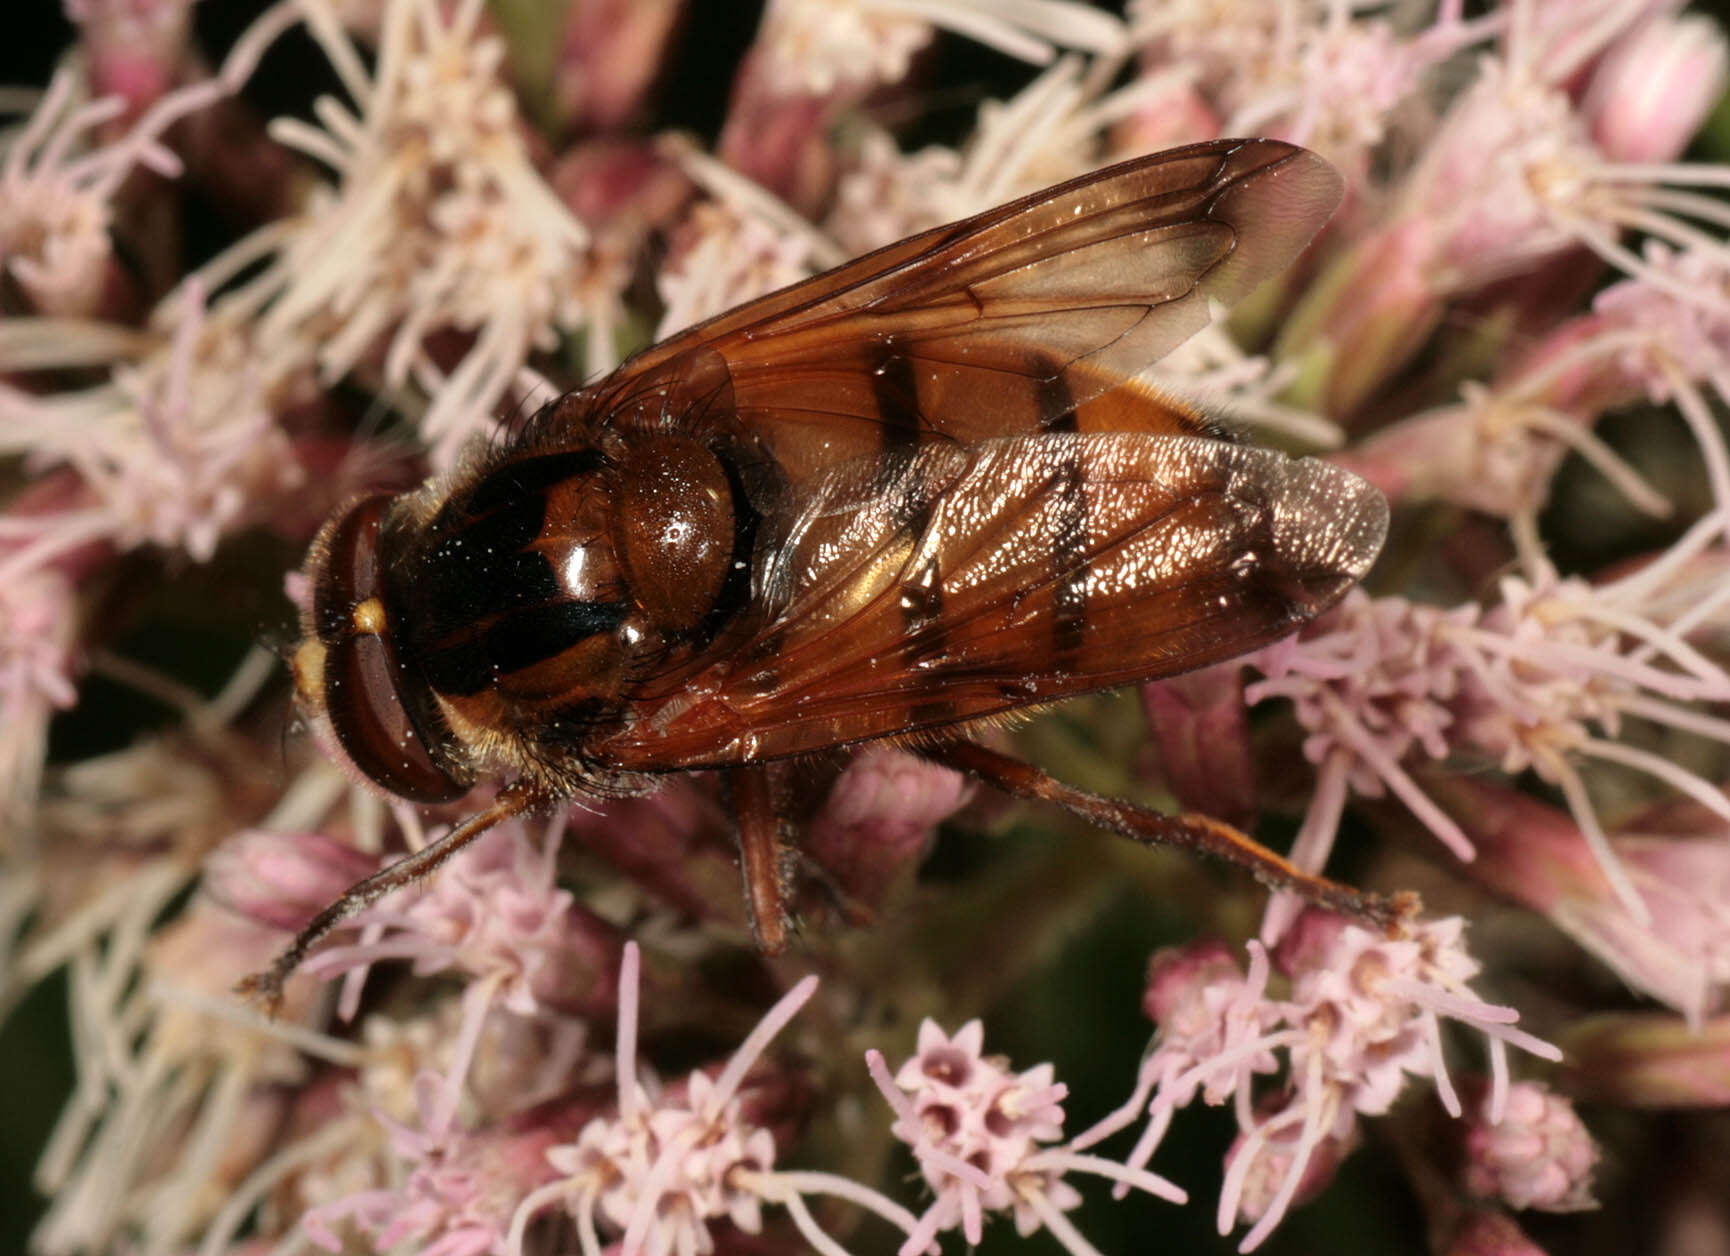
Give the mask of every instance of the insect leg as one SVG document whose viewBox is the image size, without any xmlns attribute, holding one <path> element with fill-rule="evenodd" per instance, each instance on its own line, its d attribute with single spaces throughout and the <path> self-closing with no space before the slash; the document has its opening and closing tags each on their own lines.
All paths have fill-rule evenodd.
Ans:
<svg viewBox="0 0 1730 1256">
<path fill-rule="evenodd" d="M 1363 891 L 1306 872 L 1226 823 L 1198 813 L 1170 816 L 1123 801 L 1096 796 L 1064 784 L 1032 765 L 967 741 L 917 749 L 923 757 L 967 773 L 1013 796 L 1055 804 L 1098 827 L 1140 843 L 1167 845 L 1193 850 L 1244 868 L 1269 888 L 1295 892 L 1313 904 L 1382 928 L 1390 928 L 1417 913 L 1417 897 L 1408 893 L 1384 895 Z"/>
<path fill-rule="evenodd" d="M 490 807 L 463 822 L 438 839 L 355 884 L 315 916 L 267 968 L 243 978 L 235 987 L 237 993 L 261 1005 L 273 1017 L 280 1008 L 284 984 L 318 942 L 341 924 L 392 891 L 408 886 L 432 873 L 459 850 L 496 825 L 545 801 L 544 796 L 521 783 L 507 787 Z"/>
<path fill-rule="evenodd" d="M 744 891 L 756 946 L 765 956 L 779 955 L 787 945 L 787 916 L 782 846 L 779 831 L 779 821 L 767 768 L 760 766 L 733 768 L 728 774 L 737 821 Z"/>
</svg>

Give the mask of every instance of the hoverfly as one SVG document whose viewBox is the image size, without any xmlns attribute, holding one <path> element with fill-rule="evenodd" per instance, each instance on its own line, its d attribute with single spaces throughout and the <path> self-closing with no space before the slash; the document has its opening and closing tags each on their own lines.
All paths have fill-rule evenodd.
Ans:
<svg viewBox="0 0 1730 1256">
<path fill-rule="evenodd" d="M 765 952 L 784 946 L 786 865 L 767 764 L 885 738 L 1023 797 L 1043 798 L 1135 839 L 1196 846 L 1341 910 L 1386 921 L 1395 905 L 1303 873 L 1225 825 L 1087 795 L 968 739 L 969 730 L 1017 710 L 1224 661 L 1285 635 L 1333 603 L 1369 569 L 1385 537 L 1386 503 L 1372 486 L 1326 463 L 1244 446 L 1195 409 L 1132 378 L 1208 322 L 1210 298 L 1230 302 L 1285 268 L 1333 212 L 1342 182 L 1320 157 L 1279 141 L 1221 139 L 1122 163 L 884 248 L 719 316 L 638 354 L 606 379 L 547 404 L 513 440 L 410 492 L 355 501 L 324 526 L 305 563 L 312 593 L 293 664 L 300 703 L 351 767 L 382 791 L 419 803 L 452 802 L 485 777 L 510 778 L 494 803 L 437 841 L 359 883 L 317 916 L 249 990 L 271 999 L 314 942 L 380 895 L 420 878 L 498 821 L 569 796 L 643 793 L 667 772 L 715 768 L 729 778 L 752 928 Z"/>
</svg>

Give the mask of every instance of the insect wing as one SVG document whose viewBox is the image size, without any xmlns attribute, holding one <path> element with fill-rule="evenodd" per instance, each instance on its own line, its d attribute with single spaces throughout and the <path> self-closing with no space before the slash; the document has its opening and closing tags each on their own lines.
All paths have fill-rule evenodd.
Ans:
<svg viewBox="0 0 1730 1256">
<path fill-rule="evenodd" d="M 983 718 L 1074 694 L 1168 675 L 1232 657 L 1285 634 L 1339 598 L 1370 566 L 1386 532 L 1386 502 L 1363 480 L 1323 462 L 1196 437 L 1049 433 L 962 446 L 940 442 L 839 467 L 814 486 L 789 537 L 758 573 L 758 595 L 772 611 L 752 636 L 697 674 L 680 677 L 656 714 L 598 748 L 608 762 L 644 769 L 746 763 Z"/>
<path fill-rule="evenodd" d="M 841 461 L 940 437 L 968 442 L 1045 429 L 1192 431 L 1198 426 L 1183 406 L 1119 405 L 1101 395 L 1144 369 L 1206 324 L 1210 297 L 1230 303 L 1285 267 L 1328 218 L 1341 196 L 1340 178 L 1323 160 L 1301 148 L 1271 140 L 1217 140 L 1118 164 L 946 227 L 929 230 L 711 320 L 644 352 L 602 386 L 603 393 L 631 395 L 646 375 L 679 372 L 681 360 L 718 354 L 729 370 L 731 404 L 795 481 L 822 475 Z"/>
</svg>

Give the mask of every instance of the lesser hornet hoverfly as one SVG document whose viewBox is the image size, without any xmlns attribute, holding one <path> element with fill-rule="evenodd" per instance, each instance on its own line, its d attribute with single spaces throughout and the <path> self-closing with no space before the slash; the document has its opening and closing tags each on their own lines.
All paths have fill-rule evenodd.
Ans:
<svg viewBox="0 0 1730 1256">
<path fill-rule="evenodd" d="M 886 738 L 1020 796 L 1045 799 L 1137 840 L 1185 844 L 1247 866 L 1264 881 L 1364 918 L 1391 920 L 1396 904 L 1305 874 L 1228 826 L 1201 816 L 1170 816 L 1084 793 L 969 739 L 969 730 L 1020 709 L 1224 661 L 1285 635 L 1335 602 L 1369 569 L 1385 537 L 1387 506 L 1375 488 L 1328 463 L 1245 446 L 1196 409 L 1133 378 L 1208 322 L 1210 300 L 1233 301 L 1287 266 L 1337 207 L 1342 182 L 1320 157 L 1280 141 L 1219 139 L 1122 163 L 887 247 L 721 315 L 638 354 L 607 378 L 546 405 L 511 441 L 406 494 L 362 498 L 324 525 L 305 564 L 312 591 L 294 664 L 299 702 L 359 776 L 415 803 L 452 802 L 482 778 L 509 777 L 494 803 L 441 838 L 356 885 L 317 916 L 249 990 L 271 1001 L 313 943 L 382 894 L 417 880 L 498 821 L 570 796 L 646 792 L 664 773 L 715 768 L 729 778 L 752 928 L 766 953 L 785 945 L 787 864 L 767 764 Z"/>
</svg>

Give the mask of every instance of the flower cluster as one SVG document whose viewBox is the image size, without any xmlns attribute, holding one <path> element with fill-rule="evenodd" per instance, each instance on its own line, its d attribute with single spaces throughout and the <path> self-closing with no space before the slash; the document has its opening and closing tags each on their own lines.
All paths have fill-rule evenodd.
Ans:
<svg viewBox="0 0 1730 1256">
<path fill-rule="evenodd" d="M 892 1075 L 876 1050 L 866 1054 L 875 1082 L 896 1113 L 895 1135 L 910 1146 L 934 1198 L 900 1248 L 901 1256 L 924 1252 L 938 1234 L 960 1227 L 969 1246 L 980 1243 L 986 1213 L 1009 1212 L 1023 1237 L 1043 1227 L 1076 1256 L 1093 1250 L 1063 1214 L 1081 1203 L 1081 1195 L 1063 1176 L 1070 1171 L 1090 1172 L 1181 1205 L 1188 1198 L 1181 1188 L 1134 1165 L 1127 1166 L 1080 1153 L 1082 1138 L 1060 1144 L 1067 1087 L 1056 1082 L 1049 1064 L 1012 1074 L 1004 1061 L 983 1054 L 983 1026 L 975 1020 L 951 1037 L 928 1019 L 920 1027 L 916 1053 Z"/>
<path fill-rule="evenodd" d="M 1438 1251 L 1538 1252 L 1517 1213 L 1605 1207 L 1642 1250 L 1665 1251 L 1730 1193 L 1730 1173 L 1690 1113 L 1730 1103 L 1730 207 L 1723 118 L 1730 44 L 1716 17 L 1663 0 L 766 0 L 748 33 L 733 8 L 672 0 L 273 0 L 223 45 L 188 0 L 63 0 L 74 38 L 0 105 L 0 1002 L 7 1052 L 63 990 L 75 1082 L 38 1158 L 32 1256 L 386 1250 L 422 1256 L 942 1253 L 1009 1232 L 1094 1256 L 1110 1210 L 1209 1202 L 1224 1249 L 1340 1247 L 1303 1202 L 1334 1189 L 1384 1220 L 1421 1214 Z M 1086 699 L 1022 729 L 967 728 L 1085 788 L 1292 839 L 1290 865 L 1433 904 L 1377 927 L 1006 807 L 911 739 L 721 773 L 607 779 L 560 810 L 506 821 L 428 879 L 372 899 L 308 955 L 272 1020 L 231 993 L 350 885 L 454 830 L 479 804 L 419 809 L 365 790 L 295 734 L 280 647 L 320 592 L 292 569 L 326 516 L 361 493 L 400 492 L 511 436 L 515 419 L 651 344 L 787 283 L 1107 164 L 1226 135 L 1262 135 L 1314 148 L 1342 174 L 1342 207 L 1292 267 L 1145 369 L 1139 385 L 1371 481 L 1394 508 L 1387 552 L 1362 588 L 1249 657 L 1143 686 L 1140 707 Z M 736 821 L 757 784 L 781 815 L 779 863 L 751 870 L 794 911 L 786 953 L 758 955 L 739 885 Z M 775 535 L 776 476 L 751 466 L 737 485 Z M 1662 1157 L 1665 1198 L 1638 1198 L 1639 1173 L 1593 1173 Z M 1038 1060 L 1087 1056 L 1090 1074 L 988 1054 L 987 1038 Z M 1351 1167 L 1369 1145 L 1384 1173 L 1367 1193 Z M 1564 1215 L 1544 1222 L 1558 1249 L 1587 1244 Z M 1133 1021 L 1136 989 L 1155 1036 L 1094 1031 Z M 822 457 L 826 397 L 812 398 L 810 449 Z M 575 493 L 560 517 L 599 528 Z"/>
<path fill-rule="evenodd" d="M 1359 1117 L 1387 1114 L 1411 1077 L 1430 1077 L 1447 1112 L 1458 1117 L 1463 1109 L 1443 1061 L 1440 1021 L 1447 1018 L 1486 1036 L 1496 1085 L 1485 1106 L 1491 1128 L 1499 1124 L 1505 1108 L 1508 1077 L 1505 1043 L 1553 1061 L 1557 1048 L 1514 1027 L 1516 1011 L 1484 1002 L 1466 984 L 1480 969 L 1463 947 L 1463 922 L 1456 917 L 1413 928 L 1390 940 L 1321 912 L 1301 915 L 1274 956 L 1252 940 L 1247 972 L 1216 942 L 1155 955 L 1143 1005 L 1160 1027 L 1154 1050 L 1144 1059 L 1136 1094 L 1109 1128 L 1145 1107 L 1149 1121 L 1127 1164 L 1138 1168 L 1153 1156 L 1176 1110 L 1200 1098 L 1210 1105 L 1232 1102 L 1241 1130 L 1231 1151 L 1217 1218 L 1223 1234 L 1238 1217 L 1253 1224 L 1238 1250 L 1249 1251 L 1266 1238 L 1294 1200 L 1315 1193 L 1356 1140 Z M 1289 999 L 1271 998 L 1267 990 L 1276 966 L 1291 988 Z M 1282 1082 L 1257 1094 L 1258 1079 L 1273 1077 Z"/>
</svg>

